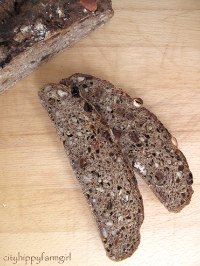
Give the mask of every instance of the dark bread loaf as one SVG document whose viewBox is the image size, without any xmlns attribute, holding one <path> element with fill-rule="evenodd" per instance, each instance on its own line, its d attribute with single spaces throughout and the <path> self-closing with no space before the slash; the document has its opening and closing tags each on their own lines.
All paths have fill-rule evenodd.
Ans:
<svg viewBox="0 0 200 266">
<path fill-rule="evenodd" d="M 101 116 L 105 123 L 107 123 L 112 130 L 113 134 L 113 138 L 120 146 L 122 151 L 129 163 L 136 172 L 140 174 L 159 199 L 169 211 L 177 212 L 190 202 L 193 191 L 191 186 L 193 182 L 193 178 L 186 159 L 182 153 L 177 147 L 176 141 L 155 115 L 149 112 L 146 108 L 142 107 L 142 99 L 133 99 L 128 95 L 120 90 L 118 90 L 110 83 L 106 81 L 98 79 L 92 76 L 81 74 L 76 74 L 71 77 L 60 82 L 72 86 L 76 86 L 80 91 L 81 96 L 87 100 L 96 110 Z"/>
<path fill-rule="evenodd" d="M 6 1 L 4 0 L 0 2 L 0 92 L 1 92 L 29 73 L 41 63 L 47 60 L 62 49 L 71 45 L 101 25 L 105 23 L 113 16 L 113 12 L 111 4 L 111 0 L 59 0 L 55 1 L 51 0 L 10 0 Z"/>
<path fill-rule="evenodd" d="M 131 256 L 138 246 L 140 241 L 140 228 L 144 218 L 142 198 L 138 189 L 136 180 L 134 175 L 123 158 L 121 151 L 112 140 L 108 128 L 100 122 L 98 115 L 89 104 L 80 97 L 77 86 L 71 86 L 71 90 L 63 85 L 55 84 L 57 85 L 48 85 L 43 88 L 39 94 L 43 106 L 44 106 L 53 122 L 62 141 L 66 152 L 70 160 L 73 169 L 95 218 L 100 231 L 102 240 L 108 256 L 113 260 L 121 260 Z"/>
</svg>

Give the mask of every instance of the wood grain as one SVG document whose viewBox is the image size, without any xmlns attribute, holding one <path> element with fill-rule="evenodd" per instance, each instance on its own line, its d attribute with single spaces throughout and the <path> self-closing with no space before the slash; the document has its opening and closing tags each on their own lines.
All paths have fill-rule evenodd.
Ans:
<svg viewBox="0 0 200 266">
<path fill-rule="evenodd" d="M 16 84 L 14 88 L 0 95 L 0 253 L 0 266 L 12 265 L 14 263 L 2 260 L 10 254 L 15 255 L 19 252 L 31 256 L 39 256 L 43 252 L 50 256 L 63 256 L 71 252 L 71 260 L 64 264 L 75 266 L 90 266 L 115 265 L 106 256 L 94 221 L 71 169 L 60 142 L 50 121 L 40 104 L 37 95 L 38 90 L 47 82 L 57 82 L 61 79 L 76 72 L 90 73 L 102 78 L 109 80 L 129 93 L 133 96 L 140 96 L 151 111 L 155 112 L 162 121 L 177 138 L 181 149 L 185 153 L 194 176 L 194 193 L 191 204 L 178 214 L 171 214 L 162 206 L 140 178 L 138 177 L 139 186 L 144 199 L 145 213 L 145 219 L 142 229 L 142 238 L 140 246 L 136 253 L 130 258 L 117 264 L 121 266 L 173 266 L 195 266 L 200 265 L 200 181 L 199 176 L 200 158 L 200 3 L 195 0 L 173 0 L 165 1 L 129 0 L 123 1 L 115 0 L 113 4 L 115 12 L 115 16 L 110 23 L 100 29 L 73 47 L 65 51 L 26 78 Z M 38 265 L 59 265 L 58 262 L 43 262 Z M 26 265 L 21 261 L 15 265 Z"/>
</svg>

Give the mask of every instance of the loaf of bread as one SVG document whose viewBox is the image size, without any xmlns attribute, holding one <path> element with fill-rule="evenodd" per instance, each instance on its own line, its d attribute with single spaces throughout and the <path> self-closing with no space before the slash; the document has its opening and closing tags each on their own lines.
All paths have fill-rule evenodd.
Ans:
<svg viewBox="0 0 200 266">
<path fill-rule="evenodd" d="M 117 145 L 113 142 L 108 128 L 100 122 L 100 119 L 90 104 L 80 97 L 78 87 L 75 85 L 68 87 L 58 84 L 44 86 L 39 94 L 42 104 L 47 111 L 57 130 L 71 163 L 72 167 L 94 216 L 96 220 L 107 255 L 113 260 L 121 260 L 131 256 L 138 246 L 140 241 L 140 228 L 144 218 L 142 198 L 138 189 L 136 180 L 121 152 Z"/>
<path fill-rule="evenodd" d="M 193 177 L 185 157 L 178 148 L 176 139 L 174 138 L 157 118 L 156 116 L 143 107 L 141 99 L 133 99 L 121 90 L 115 88 L 112 84 L 89 75 L 80 74 L 76 74 L 62 81 L 61 83 L 71 87 L 76 86 L 79 90 L 81 95 L 89 104 L 93 106 L 100 115 L 103 121 L 109 126 L 112 131 L 113 138 L 116 143 L 120 145 L 123 154 L 129 163 L 136 172 L 141 175 L 148 185 L 159 199 L 169 211 L 176 212 L 180 211 L 185 205 L 189 204 L 193 191 L 191 186 L 193 182 Z"/>
<path fill-rule="evenodd" d="M 51 0 L 5 0 L 0 2 L 0 92 L 2 92 L 37 67 L 38 65 L 47 60 L 62 49 L 71 45 L 101 25 L 105 23 L 113 16 L 113 12 L 111 4 L 111 0 L 59 0 L 55 1 Z"/>
</svg>

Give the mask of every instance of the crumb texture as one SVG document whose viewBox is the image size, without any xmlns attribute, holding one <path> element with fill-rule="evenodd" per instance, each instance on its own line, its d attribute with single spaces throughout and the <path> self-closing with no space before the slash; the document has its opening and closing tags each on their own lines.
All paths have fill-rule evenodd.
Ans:
<svg viewBox="0 0 200 266">
<path fill-rule="evenodd" d="M 59 85 L 48 85 L 43 88 L 39 94 L 42 103 L 49 115 L 55 126 L 69 158 L 73 169 L 89 205 L 96 220 L 102 240 L 108 256 L 113 260 L 121 260 L 132 255 L 139 245 L 140 239 L 140 228 L 144 218 L 142 198 L 138 189 L 136 180 L 134 175 L 130 170 L 120 150 L 112 140 L 109 128 L 102 124 L 99 117 L 93 107 L 80 97 L 79 88 L 74 84 L 70 87 Z"/>
<path fill-rule="evenodd" d="M 100 115 L 105 123 L 111 128 L 113 140 L 120 145 L 123 154 L 127 159 L 134 170 L 142 176 L 145 181 L 159 199 L 169 211 L 177 212 L 190 202 L 193 191 L 191 186 L 194 181 L 185 157 L 182 152 L 178 149 L 176 141 L 154 114 L 150 113 L 147 109 L 142 106 L 143 103 L 141 99 L 133 99 L 128 95 L 122 91 L 117 89 L 109 82 L 101 80 L 89 75 L 80 74 L 76 74 L 71 77 L 60 82 L 69 86 L 76 85 L 79 89 L 81 94 L 96 110 Z"/>
</svg>

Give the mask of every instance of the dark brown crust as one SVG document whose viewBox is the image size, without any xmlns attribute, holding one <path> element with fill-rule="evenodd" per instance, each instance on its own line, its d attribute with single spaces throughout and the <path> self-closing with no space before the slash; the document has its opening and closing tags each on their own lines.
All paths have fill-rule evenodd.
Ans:
<svg viewBox="0 0 200 266">
<path fill-rule="evenodd" d="M 67 40 L 65 46 L 61 45 L 60 50 L 70 45 L 94 30 L 101 25 L 105 24 L 113 15 L 111 0 L 97 1 L 97 10 L 94 12 L 89 11 L 81 4 L 80 0 L 60 0 L 56 1 L 50 0 L 20 0 L 6 1 L 0 2 L 0 92 L 3 91 L 17 80 L 21 78 L 42 63 L 41 58 L 37 58 L 37 52 L 33 49 L 44 49 L 40 45 L 46 48 L 46 52 L 42 51 L 43 55 L 51 57 L 55 53 L 59 52 L 59 36 L 66 35 Z M 54 52 L 50 51 L 50 56 L 47 49 L 52 49 L 47 45 L 52 45 L 51 39 L 57 40 L 57 47 Z M 17 63 L 19 67 L 17 73 L 15 63 Z M 33 58 L 31 61 L 31 53 Z M 36 63 L 32 65 L 32 61 Z M 67 34 L 69 30 L 70 35 Z"/>
<path fill-rule="evenodd" d="M 96 110 L 101 115 L 103 119 L 110 127 L 114 129 L 122 123 L 126 123 L 130 118 L 130 125 L 137 117 L 141 117 L 139 113 L 143 113 L 145 117 L 148 117 L 148 120 L 159 129 L 161 130 L 160 136 L 164 138 L 164 145 L 167 147 L 162 147 L 162 152 L 166 155 L 170 157 L 170 153 L 166 150 L 173 150 L 173 160 L 177 165 L 180 161 L 183 168 L 181 171 L 181 181 L 175 178 L 174 168 L 178 170 L 178 166 L 167 166 L 169 169 L 169 175 L 166 179 L 170 180 L 169 184 L 166 188 L 171 190 L 166 193 L 165 185 L 163 184 L 158 187 L 156 181 L 155 183 L 150 179 L 154 177 L 151 177 L 147 169 L 151 167 L 146 164 L 145 166 L 145 156 L 143 156 L 142 161 L 144 164 L 147 171 L 147 176 L 145 176 L 135 167 L 132 168 L 139 174 L 140 174 L 158 198 L 165 206 L 169 211 L 178 212 L 190 203 L 191 197 L 193 193 L 193 190 L 191 186 L 192 182 L 192 176 L 186 158 L 180 150 L 171 143 L 172 136 L 169 132 L 158 119 L 156 116 L 143 107 L 137 108 L 133 107 L 133 99 L 123 91 L 114 87 L 110 82 L 96 78 L 92 76 L 83 74 L 76 74 L 64 80 L 61 83 L 69 85 L 76 81 L 77 77 L 84 77 L 91 82 L 97 84 L 98 88 L 95 89 L 95 85 L 89 85 L 86 92 L 80 82 L 80 90 L 82 97 L 86 99 Z M 120 122 L 113 122 L 114 119 L 108 119 L 108 113 L 105 109 L 104 103 L 101 100 L 101 90 L 105 90 L 105 88 L 110 88 L 114 96 L 120 96 L 123 100 L 127 102 L 123 117 Z M 136 157 L 137 161 L 142 159 L 137 156 L 137 151 L 130 156 L 129 153 L 129 147 L 133 141 L 138 141 L 137 136 L 131 136 L 132 140 L 122 140 L 121 133 L 117 132 L 117 138 L 115 138 L 115 133 L 113 130 L 113 136 L 117 143 L 119 143 L 123 152 L 130 164 L 132 161 L 132 156 Z M 151 175 L 162 175 L 156 172 L 156 167 L 152 167 L 153 171 Z M 149 157 L 158 162 L 161 159 L 155 154 L 156 158 Z M 180 185 L 174 185 L 176 180 L 180 181 Z M 180 195 L 184 198 L 179 203 Z M 117 116 L 115 108 L 113 114 Z M 162 174 L 165 169 L 161 167 Z M 126 128 L 125 132 L 130 132 Z M 130 111 L 130 105 L 133 111 Z M 157 134 L 153 133 L 151 134 L 154 136 Z M 123 102 L 119 106 L 123 106 Z M 95 96 L 93 92 L 93 91 L 95 91 Z M 138 168 L 141 168 L 140 164 Z M 149 156 L 150 153 L 146 154 Z"/>
<path fill-rule="evenodd" d="M 119 148 L 112 140 L 109 132 L 109 128 L 102 124 L 98 115 L 92 107 L 88 105 L 86 101 L 80 97 L 79 92 L 76 87 L 68 88 L 67 86 L 56 84 L 49 84 L 39 92 L 39 96 L 43 105 L 51 118 L 64 145 L 65 150 L 69 157 L 72 167 L 81 186 L 84 195 L 91 209 L 100 231 L 102 240 L 108 256 L 113 260 L 122 260 L 132 255 L 139 245 L 140 239 L 140 235 L 139 231 L 144 218 L 144 213 L 141 194 L 138 189 L 135 177 L 125 161 Z M 95 171 L 95 177 L 88 181 L 88 177 Z M 108 225 L 107 220 L 111 221 L 112 224 Z M 99 188 L 105 190 L 100 192 Z M 107 236 L 104 235 L 106 229 Z"/>
<path fill-rule="evenodd" d="M 98 1 L 98 7 L 95 13 L 87 11 L 84 11 L 84 8 L 79 0 L 64 1 L 64 0 L 53 1 L 45 0 L 36 0 L 32 1 L 26 0 L 28 1 L 21 1 L 16 7 L 16 1 L 12 1 L 10 5 L 6 4 L 6 7 L 2 5 L 0 15 L 7 10 L 8 17 L 1 20 L 0 27 L 0 46 L 5 47 L 8 52 L 6 58 L 0 62 L 0 66 L 2 68 L 12 60 L 11 59 L 29 47 L 32 47 L 36 43 L 47 39 L 54 34 L 69 27 L 76 22 L 80 22 L 106 10 L 112 10 L 111 5 L 111 1 Z"/>
</svg>

